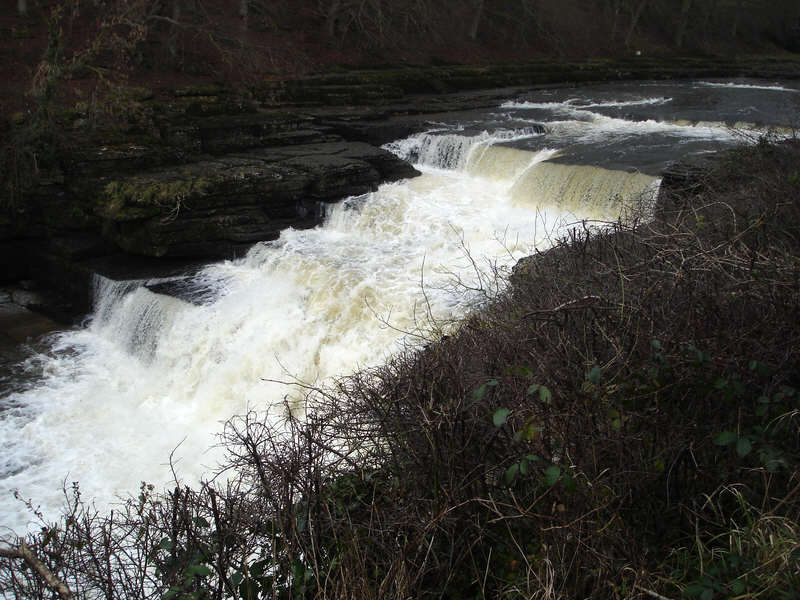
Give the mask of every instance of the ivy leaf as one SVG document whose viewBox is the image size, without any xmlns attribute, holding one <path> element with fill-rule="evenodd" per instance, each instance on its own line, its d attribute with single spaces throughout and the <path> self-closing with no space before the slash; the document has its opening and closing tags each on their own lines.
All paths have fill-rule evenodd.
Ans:
<svg viewBox="0 0 800 600">
<path fill-rule="evenodd" d="M 736 580 L 730 584 L 730 590 L 733 595 L 738 596 L 744 593 L 746 589 L 745 583 L 740 580 Z"/>
<path fill-rule="evenodd" d="M 736 445 L 736 450 L 737 454 L 741 457 L 745 457 L 750 453 L 752 449 L 752 445 L 749 439 L 745 437 L 740 437 Z"/>
<path fill-rule="evenodd" d="M 541 402 L 545 404 L 550 404 L 552 400 L 552 395 L 548 388 L 544 386 L 539 386 L 539 397 Z"/>
<path fill-rule="evenodd" d="M 505 424 L 511 412 L 508 408 L 499 408 L 492 414 L 492 419 L 494 426 L 499 428 Z"/>
<path fill-rule="evenodd" d="M 595 365 L 589 372 L 588 377 L 588 381 L 596 385 L 600 380 L 602 372 L 600 368 Z"/>
<path fill-rule="evenodd" d="M 547 485 L 552 487 L 558 480 L 560 476 L 561 472 L 561 468 L 555 465 L 552 465 L 545 470 L 544 475 L 544 480 Z"/>
<path fill-rule="evenodd" d="M 193 565 L 188 568 L 187 571 L 188 574 L 200 576 L 206 576 L 211 575 L 212 571 L 206 566 L 201 564 L 196 564 L 198 565 Z"/>
<path fill-rule="evenodd" d="M 473 392 L 473 396 L 476 401 L 482 400 L 486 392 L 488 387 L 494 387 L 498 385 L 498 380 L 490 380 L 490 381 L 482 385 Z"/>
<path fill-rule="evenodd" d="M 693 597 L 701 595 L 707 588 L 704 585 L 694 584 L 687 587 L 684 591 L 684 595 L 689 597 Z"/>
<path fill-rule="evenodd" d="M 508 468 L 505 473 L 504 478 L 506 485 L 510 485 L 516 476 L 519 471 L 520 466 L 517 462 Z"/>
<path fill-rule="evenodd" d="M 720 446 L 725 446 L 730 445 L 737 441 L 738 435 L 734 432 L 728 431 L 724 431 L 716 435 L 714 439 L 714 444 Z"/>
</svg>

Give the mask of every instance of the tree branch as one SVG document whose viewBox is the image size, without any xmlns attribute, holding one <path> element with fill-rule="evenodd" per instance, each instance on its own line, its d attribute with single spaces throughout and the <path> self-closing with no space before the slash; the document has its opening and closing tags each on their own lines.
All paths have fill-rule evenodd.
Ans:
<svg viewBox="0 0 800 600">
<path fill-rule="evenodd" d="M 74 600 L 74 596 L 67 586 L 57 578 L 47 566 L 39 560 L 25 541 L 21 541 L 18 548 L 0 548 L 0 557 L 4 558 L 19 559 L 25 560 L 42 578 L 48 587 L 57 592 L 62 600 Z"/>
</svg>

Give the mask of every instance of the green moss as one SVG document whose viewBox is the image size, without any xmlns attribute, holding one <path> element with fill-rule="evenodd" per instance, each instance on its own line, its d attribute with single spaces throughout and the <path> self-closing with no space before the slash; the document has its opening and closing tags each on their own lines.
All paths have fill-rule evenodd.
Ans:
<svg viewBox="0 0 800 600">
<path fill-rule="evenodd" d="M 105 216 L 114 220 L 130 220 L 178 210 L 183 202 L 191 197 L 203 196 L 214 182 L 204 177 L 166 181 L 133 177 L 129 180 L 109 182 L 104 188 L 101 201 L 100 212 Z"/>
</svg>

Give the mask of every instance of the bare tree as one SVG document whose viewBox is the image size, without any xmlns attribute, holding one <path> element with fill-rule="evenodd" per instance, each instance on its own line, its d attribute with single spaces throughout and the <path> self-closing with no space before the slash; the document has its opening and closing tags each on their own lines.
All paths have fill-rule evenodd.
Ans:
<svg viewBox="0 0 800 600">
<path fill-rule="evenodd" d="M 625 39 L 625 46 L 629 47 L 633 35 L 638 25 L 643 12 L 648 3 L 648 0 L 639 0 L 637 3 L 635 0 L 631 0 L 631 19 Z"/>
<path fill-rule="evenodd" d="M 243 32 L 247 32 L 248 26 L 249 0 L 240 0 L 239 7 L 239 11 L 240 25 Z"/>
<path fill-rule="evenodd" d="M 677 48 L 682 48 L 684 42 L 686 31 L 688 24 L 688 19 L 692 4 L 692 0 L 683 0 L 682 3 L 679 21 L 675 36 L 675 44 Z"/>
<path fill-rule="evenodd" d="M 476 40 L 479 27 L 483 15 L 484 5 L 484 0 L 474 0 L 474 10 L 468 34 L 471 40 Z"/>
</svg>

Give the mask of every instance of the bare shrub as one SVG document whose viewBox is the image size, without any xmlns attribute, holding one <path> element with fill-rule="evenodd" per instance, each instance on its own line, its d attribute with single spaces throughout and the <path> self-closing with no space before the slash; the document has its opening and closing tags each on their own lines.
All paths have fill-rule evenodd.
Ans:
<svg viewBox="0 0 800 600">
<path fill-rule="evenodd" d="M 727 154 L 686 189 L 664 189 L 653 222 L 595 230 L 579 226 L 550 251 L 519 261 L 509 291 L 421 350 L 401 352 L 385 365 L 341 379 L 327 389 L 307 388 L 306 414 L 266 418 L 252 413 L 229 421 L 222 439 L 229 456 L 218 476 L 195 491 L 181 486 L 161 494 L 147 487 L 109 515 L 99 515 L 72 489 L 69 512 L 24 541 L 48 570 L 78 598 L 457 598 L 670 597 L 713 593 L 779 595 L 796 589 L 800 438 L 798 407 L 800 187 L 797 170 L 800 143 L 765 144 Z M 57 593 L 41 574 L 10 553 L 23 542 L 8 539 L 11 549 L 0 557 L 0 588 L 11 598 L 45 598 Z"/>
</svg>

